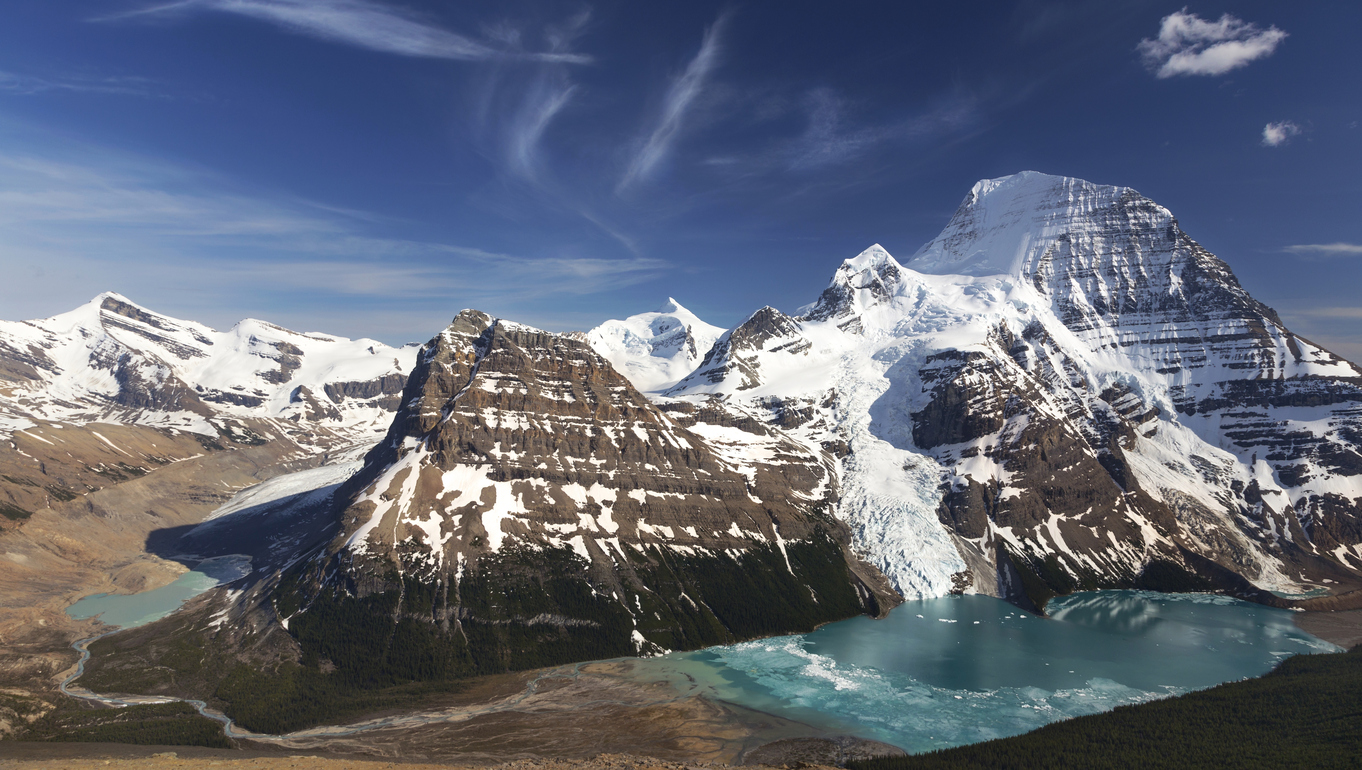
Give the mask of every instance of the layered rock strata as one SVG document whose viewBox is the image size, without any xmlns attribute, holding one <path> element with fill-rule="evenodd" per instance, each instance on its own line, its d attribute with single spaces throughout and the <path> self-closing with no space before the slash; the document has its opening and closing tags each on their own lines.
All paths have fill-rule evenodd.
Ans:
<svg viewBox="0 0 1362 770">
<path fill-rule="evenodd" d="M 340 493 L 339 533 L 322 551 L 285 573 L 269 602 L 309 659 L 358 675 L 418 680 L 530 667 L 565 661 L 674 650 L 804 629 L 863 612 L 881 614 L 899 600 L 877 572 L 849 555 L 846 527 L 824 512 L 832 501 L 831 469 L 817 463 L 787 473 L 778 454 L 741 461 L 679 423 L 697 419 L 686 407 L 674 415 L 654 405 L 581 340 L 466 311 L 422 349 L 391 430 Z"/>
<path fill-rule="evenodd" d="M 667 392 L 668 398 L 728 410 L 735 425 L 750 418 L 837 459 L 841 493 L 836 511 L 856 532 L 856 545 L 910 596 L 963 590 L 1005 595 L 1023 605 L 1043 604 L 1048 596 L 1085 587 L 1221 588 L 1270 602 L 1271 592 L 1342 591 L 1357 589 L 1362 562 L 1362 380 L 1359 368 L 1287 330 L 1273 311 L 1248 295 L 1226 264 L 1191 239 L 1167 210 L 1132 190 L 1030 172 L 976 184 L 945 230 L 904 266 L 877 245 L 841 266 L 820 298 L 794 318 L 767 307 L 719 339 L 699 368 Z"/>
</svg>

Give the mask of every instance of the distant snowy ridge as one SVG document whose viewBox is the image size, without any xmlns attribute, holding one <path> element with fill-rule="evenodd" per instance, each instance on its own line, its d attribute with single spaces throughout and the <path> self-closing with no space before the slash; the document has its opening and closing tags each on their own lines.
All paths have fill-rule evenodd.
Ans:
<svg viewBox="0 0 1362 770">
<path fill-rule="evenodd" d="M 670 298 L 660 310 L 602 324 L 586 334 L 557 335 L 466 310 L 419 361 L 417 348 L 293 332 L 250 319 L 225 332 L 154 313 L 112 293 L 51 320 L 0 323 L 0 432 L 37 422 L 117 422 L 185 430 L 247 442 L 285 437 L 316 450 L 389 438 L 366 465 L 368 492 L 348 518 L 353 556 L 400 557 L 432 581 L 464 560 L 496 554 L 505 539 L 567 547 L 602 568 L 624 552 L 611 543 L 591 545 L 629 512 L 637 541 L 684 554 L 735 549 L 728 537 L 786 546 L 788 526 L 765 530 L 775 500 L 790 511 L 789 527 L 848 527 L 855 551 L 909 597 L 980 591 L 1036 608 L 1055 595 L 1090 587 L 1214 588 L 1272 603 L 1271 593 L 1362 590 L 1362 369 L 1285 329 L 1278 316 L 1241 287 L 1227 264 L 1192 240 L 1166 208 L 1130 189 L 1027 172 L 975 184 L 941 234 L 902 264 L 877 244 L 840 264 L 823 293 L 793 316 L 765 306 L 729 331 L 710 326 Z M 694 528 L 690 520 L 712 506 L 715 529 Z M 734 514 L 759 529 L 728 527 Z"/>
<path fill-rule="evenodd" d="M 0 321 L 0 430 L 11 431 L 41 421 L 114 422 L 180 429 L 213 437 L 230 428 L 225 421 L 256 419 L 274 421 L 282 432 L 303 433 L 316 429 L 370 441 L 387 428 L 416 356 L 417 346 L 394 348 L 370 339 L 353 340 L 319 333 L 299 333 L 250 318 L 223 332 L 148 310 L 115 293 L 104 293 L 76 310 L 46 319 L 22 322 Z"/>
<path fill-rule="evenodd" d="M 587 340 L 598 353 L 608 360 L 642 392 L 656 392 L 670 387 L 694 369 L 724 330 L 704 322 L 671 297 L 657 312 L 638 314 L 622 320 L 609 320 L 587 333 Z"/>
</svg>

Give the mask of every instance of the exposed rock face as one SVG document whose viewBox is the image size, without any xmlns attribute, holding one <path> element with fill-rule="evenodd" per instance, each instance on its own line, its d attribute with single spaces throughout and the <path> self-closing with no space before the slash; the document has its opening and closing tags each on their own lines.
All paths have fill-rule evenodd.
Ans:
<svg viewBox="0 0 1362 770">
<path fill-rule="evenodd" d="M 104 424 L 91 426 L 45 425 L 31 427 L 0 441 L 0 531 L 25 521 L 41 510 L 63 508 L 63 504 L 75 502 L 72 508 L 80 506 L 79 498 L 101 489 L 143 477 L 187 459 L 225 448 L 215 442 L 193 434 L 176 434 L 147 428 Z"/>
<path fill-rule="evenodd" d="M 878 245 L 842 265 L 820 298 L 795 319 L 766 308 L 718 342 L 704 363 L 667 395 L 754 419 L 839 459 L 841 490 L 838 512 L 856 533 L 856 544 L 909 595 L 964 590 L 1000 593 L 1024 604 L 1084 586 L 1150 585 L 1149 564 L 1186 585 L 1231 587 L 1241 592 L 1357 587 L 1362 566 L 1362 381 L 1358 367 L 1285 330 L 1275 313 L 1246 294 L 1226 264 L 1187 236 L 1167 210 L 1132 190 L 1028 172 L 976 185 L 942 234 L 902 267 Z M 771 400 L 796 407 L 776 417 Z"/>
<path fill-rule="evenodd" d="M 980 274 L 1000 254 L 1013 254 L 1015 276 L 1030 281 L 1064 327 L 1053 335 L 1031 326 L 1006 351 L 1028 377 L 1008 377 L 1007 382 L 1036 381 L 1055 396 L 1065 421 L 1077 425 L 1083 453 L 1102 465 L 1128 501 L 1172 541 L 1266 587 L 1281 587 L 1298 579 L 1354 581 L 1360 540 L 1354 531 L 1362 491 L 1355 429 L 1362 392 L 1356 366 L 1288 332 L 1274 312 L 1245 293 L 1226 264 L 1188 237 L 1168 211 L 1134 191 L 1039 175 L 1022 175 L 977 186 L 941 237 L 924 248 L 909 266 Z M 1035 458 L 1034 441 L 993 449 L 1007 472 Z M 1047 462 L 1052 469 L 1064 468 L 1071 489 L 1090 493 L 1101 483 L 1075 463 Z M 1001 416 L 1006 408 L 996 403 L 970 410 L 972 417 Z M 988 371 L 966 366 L 954 379 L 990 379 Z M 1022 245 L 1018 220 L 1033 235 Z M 1008 484 L 1027 488 L 1025 473 Z M 1326 499 L 1348 502 L 1326 511 Z M 1074 335 L 1067 345 L 1059 339 L 1064 330 Z M 1320 418 L 1330 427 L 1306 427 Z"/>
<path fill-rule="evenodd" d="M 670 390 L 677 393 L 686 392 L 696 384 L 702 382 L 713 384 L 735 378 L 739 390 L 751 389 L 763 380 L 759 371 L 760 359 L 751 354 L 765 350 L 795 354 L 806 352 L 810 343 L 800 335 L 800 327 L 793 319 L 776 309 L 767 306 L 759 310 L 737 327 L 719 337 L 697 368 Z"/>
<path fill-rule="evenodd" d="M 392 348 L 376 342 L 294 332 L 261 321 L 245 320 L 226 332 L 152 312 L 116 294 L 104 294 L 77 310 L 48 319 L 0 324 L 0 435 L 46 420 L 75 423 L 108 422 L 180 429 L 209 436 L 246 430 L 247 422 L 266 429 L 260 440 L 280 433 L 314 448 L 372 440 L 386 428 L 415 357 L 416 347 Z M 318 403 L 316 393 L 324 393 L 331 403 Z"/>
<path fill-rule="evenodd" d="M 343 403 L 346 398 L 372 402 L 385 409 L 390 409 L 395 412 L 400 403 L 399 397 L 405 386 L 407 377 L 399 373 L 392 373 L 374 379 L 363 381 L 329 382 L 324 385 L 325 394 L 335 403 Z"/>
<path fill-rule="evenodd" d="M 835 519 L 817 512 L 830 490 L 830 469 L 816 464 L 787 479 L 763 463 L 738 463 L 651 403 L 582 340 L 463 311 L 447 329 L 422 349 L 391 431 L 341 493 L 340 531 L 327 549 L 285 577 L 273 600 L 279 614 L 307 649 L 353 672 L 375 664 L 336 646 L 333 636 L 349 632 L 330 625 L 339 614 L 357 613 L 384 627 L 385 660 L 437 659 L 429 676 L 512 669 L 547 663 L 697 646 L 799 629 L 858 613 L 887 611 L 898 599 L 874 570 L 856 562 L 843 547 L 848 533 Z M 389 673 L 398 678 L 425 678 L 401 663 Z"/>
</svg>

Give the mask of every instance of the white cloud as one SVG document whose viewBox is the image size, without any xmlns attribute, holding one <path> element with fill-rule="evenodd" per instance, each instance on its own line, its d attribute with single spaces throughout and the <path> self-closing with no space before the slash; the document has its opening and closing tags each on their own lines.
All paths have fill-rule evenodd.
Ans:
<svg viewBox="0 0 1362 770">
<path fill-rule="evenodd" d="M 1157 39 L 1143 39 L 1137 47 L 1147 66 L 1161 78 L 1183 75 L 1221 75 L 1271 54 L 1288 34 L 1274 26 L 1265 30 L 1228 14 L 1213 22 L 1202 19 L 1184 9 L 1163 18 Z"/>
<path fill-rule="evenodd" d="M 1342 242 L 1324 244 L 1305 244 L 1288 246 L 1285 250 L 1296 254 L 1315 254 L 1329 256 L 1362 256 L 1362 245 Z"/>
<path fill-rule="evenodd" d="M 1289 121 L 1281 121 L 1266 124 L 1262 133 L 1262 145 L 1269 147 L 1275 147 L 1285 144 L 1293 137 L 1303 132 L 1301 127 L 1293 122 Z"/>
<path fill-rule="evenodd" d="M 539 145 L 543 135 L 554 118 L 567 104 L 576 90 L 576 85 L 568 85 L 562 78 L 550 78 L 546 76 L 536 81 L 530 88 L 520 108 L 512 120 L 508 137 L 508 162 L 513 171 L 529 181 L 539 181 L 541 162 L 539 155 Z"/>
<path fill-rule="evenodd" d="M 25 95 L 56 91 L 81 92 L 152 97 L 157 95 L 152 88 L 153 83 L 150 79 L 130 76 L 45 78 L 0 71 L 0 93 L 5 93 Z"/>
<path fill-rule="evenodd" d="M 590 56 L 560 50 L 529 52 L 507 46 L 518 41 L 501 34 L 500 47 L 441 28 L 411 13 L 368 0 L 184 0 L 102 18 L 112 20 L 140 16 L 207 11 L 236 14 L 275 24 L 294 32 L 325 40 L 398 55 L 472 61 L 506 59 L 521 59 L 565 63 L 590 63 Z"/>
<path fill-rule="evenodd" d="M 60 157 L 0 151 L 0 275 L 0 307 L 8 319 L 41 317 L 73 307 L 104 290 L 121 291 L 153 307 L 172 309 L 215 306 L 233 314 L 249 308 L 281 323 L 316 328 L 306 307 L 346 308 L 334 333 L 372 336 L 393 307 L 437 320 L 458 307 L 473 306 L 535 322 L 546 297 L 605 293 L 655 278 L 671 267 L 664 261 L 646 258 L 608 259 L 566 252 L 525 256 L 436 241 L 421 241 L 386 235 L 402 223 L 294 198 L 233 192 L 229 181 L 140 158 L 88 152 Z M 394 335 L 429 334 L 431 328 L 383 331 Z M 224 321 L 220 316 L 199 318 L 211 323 Z"/>
<path fill-rule="evenodd" d="M 702 91 L 707 77 L 717 65 L 720 55 L 720 36 L 727 21 L 727 15 L 721 15 L 703 36 L 701 48 L 684 72 L 673 81 L 666 95 L 658 122 L 635 154 L 616 190 L 623 190 L 637 181 L 648 178 L 666 156 L 680 131 L 685 114 L 696 98 Z"/>
</svg>

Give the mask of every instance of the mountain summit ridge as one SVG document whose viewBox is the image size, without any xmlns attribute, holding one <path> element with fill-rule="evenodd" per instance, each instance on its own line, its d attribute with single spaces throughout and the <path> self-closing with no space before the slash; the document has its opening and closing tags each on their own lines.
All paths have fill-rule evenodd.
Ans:
<svg viewBox="0 0 1362 770">
<path fill-rule="evenodd" d="M 816 301 L 793 316 L 766 305 L 728 331 L 707 325 L 670 297 L 661 310 L 606 323 L 588 333 L 555 334 L 468 309 L 399 367 L 367 382 L 316 384 L 337 408 L 352 398 L 378 415 L 345 437 L 353 445 L 386 418 L 387 432 L 344 484 L 345 466 L 297 474 L 275 484 L 291 494 L 256 507 L 240 505 L 175 541 L 176 553 L 252 548 L 260 563 L 248 586 L 208 598 L 214 622 L 175 631 L 238 657 L 235 677 L 256 677 L 262 664 L 298 682 L 361 690 L 620 655 L 649 654 L 800 630 L 860 613 L 879 615 L 905 598 L 981 592 L 1041 613 L 1054 595 L 1099 588 L 1221 592 L 1281 607 L 1351 608 L 1362 598 L 1362 369 L 1293 334 L 1159 205 L 1131 190 L 1030 173 L 978 183 L 942 234 L 905 265 L 877 245 L 841 262 Z M 151 423 L 186 412 L 208 429 L 315 438 L 285 452 L 308 466 L 331 456 L 303 382 L 310 362 L 335 354 L 385 362 L 390 352 L 245 322 L 231 336 L 154 314 L 113 295 L 101 295 L 80 324 L 0 324 L 0 409 L 62 408 L 73 419 Z M 296 689 L 288 724 L 307 722 L 307 688 Z M 222 360 L 247 383 L 197 376 Z M 73 402 L 50 397 L 56 387 L 69 387 Z"/>
<path fill-rule="evenodd" d="M 0 393 L 0 430 L 13 431 L 43 421 L 91 422 L 110 421 L 176 429 L 213 437 L 227 430 L 286 434 L 305 444 L 366 441 L 386 427 L 415 356 L 415 347 L 394 348 L 370 339 L 352 339 L 317 333 L 298 333 L 265 321 L 247 318 L 221 332 L 198 322 L 181 320 L 144 307 L 115 292 L 104 292 L 75 309 L 46 319 L 0 322 L 0 381 L 8 386 Z"/>
<path fill-rule="evenodd" d="M 1130 188 L 1096 184 L 1077 178 L 1025 171 L 1008 176 L 981 180 L 973 186 L 941 233 L 918 250 L 905 264 L 919 273 L 973 275 L 1009 275 L 1019 278 L 1028 278 L 1040 253 L 1058 236 L 1075 233 L 1075 224 L 1125 198 L 1148 200 Z M 1171 221 L 1171 213 L 1154 203 L 1160 217 Z"/>
<path fill-rule="evenodd" d="M 1131 189 L 1027 171 L 975 184 L 943 231 L 902 265 L 878 244 L 841 263 L 819 299 L 792 317 L 767 307 L 722 336 L 698 368 L 667 391 L 666 396 L 779 427 L 811 449 L 837 454 L 841 491 L 838 514 L 852 526 L 858 547 L 910 597 L 965 590 L 1003 595 L 1024 604 L 1080 585 L 1139 585 L 1150 563 L 1168 563 L 1188 574 L 1212 572 L 1223 588 L 1235 574 L 1240 592 L 1357 586 L 1362 547 L 1362 369 L 1287 330 L 1275 313 L 1243 290 L 1228 265 L 1187 236 L 1169 210 Z"/>
</svg>

